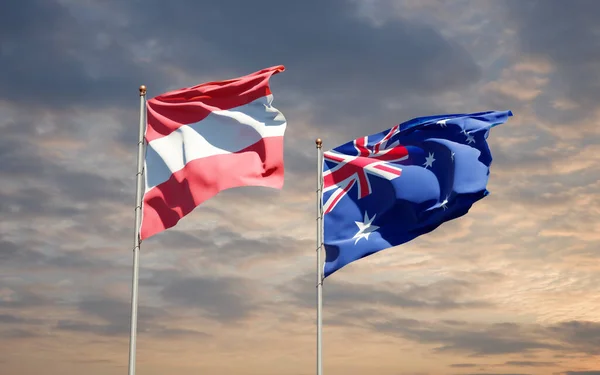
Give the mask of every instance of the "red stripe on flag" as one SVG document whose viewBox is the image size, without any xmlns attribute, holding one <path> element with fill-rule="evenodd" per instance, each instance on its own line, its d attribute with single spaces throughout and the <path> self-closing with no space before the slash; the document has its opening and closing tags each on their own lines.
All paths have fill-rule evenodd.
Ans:
<svg viewBox="0 0 600 375">
<path fill-rule="evenodd" d="M 222 81 L 210 82 L 165 93 L 148 100 L 147 105 L 147 120 L 146 141 L 149 142 L 167 135 L 184 125 L 199 122 L 215 110 L 226 110 L 247 104 L 257 99 L 271 94 L 269 83 L 270 76 L 285 71 L 284 66 L 280 65 L 261 70 L 257 72 L 238 78 Z"/>
<path fill-rule="evenodd" d="M 192 211 L 195 207 L 226 189 L 243 186 L 261 186 L 282 189 L 284 180 L 283 146 L 284 142 L 283 137 L 268 137 L 238 152 L 227 154 L 216 155 L 191 161 L 186 164 L 184 168 L 174 173 L 169 180 L 153 188 L 144 195 L 143 216 L 140 232 L 141 240 L 145 239 L 176 225 L 178 221 Z"/>
</svg>

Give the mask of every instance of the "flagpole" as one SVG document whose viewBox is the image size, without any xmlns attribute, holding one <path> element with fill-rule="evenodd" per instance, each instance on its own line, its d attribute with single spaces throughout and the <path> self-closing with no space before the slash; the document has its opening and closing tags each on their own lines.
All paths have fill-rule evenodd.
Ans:
<svg viewBox="0 0 600 375">
<path fill-rule="evenodd" d="M 316 139 L 317 157 L 317 166 L 318 170 L 317 177 L 317 256 L 317 337 L 317 375 L 322 375 L 323 371 L 322 360 L 322 299 L 323 275 L 322 257 L 323 235 L 323 209 L 322 200 L 323 178 L 323 164 L 322 139 Z"/>
<path fill-rule="evenodd" d="M 139 230 L 141 222 L 141 212 L 143 185 L 143 170 L 144 148 L 145 121 L 144 121 L 146 98 L 146 86 L 143 85 L 139 87 L 140 99 L 140 112 L 139 123 L 138 146 L 137 164 L 136 185 L 135 208 L 134 242 L 133 251 L 133 271 L 132 284 L 131 307 L 131 326 L 129 352 L 129 375 L 135 375 L 136 353 L 137 317 L 138 299 L 138 285 L 139 263 L 139 254 L 141 242 L 139 234 Z"/>
</svg>

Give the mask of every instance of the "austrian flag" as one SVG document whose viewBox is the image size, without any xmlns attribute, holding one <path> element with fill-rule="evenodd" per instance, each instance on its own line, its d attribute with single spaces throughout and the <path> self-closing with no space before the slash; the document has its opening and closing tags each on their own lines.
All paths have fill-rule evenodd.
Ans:
<svg viewBox="0 0 600 375">
<path fill-rule="evenodd" d="M 272 106 L 273 97 L 269 85 L 271 76 L 285 70 L 284 66 L 274 66 L 243 77 L 217 82 L 211 82 L 166 93 L 147 101 L 147 125 L 145 137 L 147 143 L 145 161 L 145 191 L 143 199 L 140 238 L 145 239 L 174 226 L 185 216 L 202 203 L 226 189 L 245 186 L 260 186 L 281 189 L 284 181 L 283 138 L 287 123 L 282 113 Z"/>
</svg>

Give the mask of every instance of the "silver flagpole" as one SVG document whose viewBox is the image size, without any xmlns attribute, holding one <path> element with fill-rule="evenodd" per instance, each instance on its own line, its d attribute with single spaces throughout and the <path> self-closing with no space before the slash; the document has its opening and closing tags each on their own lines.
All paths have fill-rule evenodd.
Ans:
<svg viewBox="0 0 600 375">
<path fill-rule="evenodd" d="M 323 170 L 322 166 L 323 160 L 322 143 L 322 139 L 316 139 L 317 155 L 318 160 L 317 163 L 318 168 L 317 179 L 317 375 L 322 375 L 323 371 L 322 360 L 322 298 L 323 276 L 322 250 L 323 242 L 323 209 L 322 200 L 323 178 Z"/>
<path fill-rule="evenodd" d="M 129 351 L 129 375 L 134 375 L 135 371 L 136 357 L 135 359 L 136 349 L 137 317 L 138 297 L 139 252 L 141 242 L 139 232 L 141 221 L 141 212 L 143 185 L 143 170 L 145 121 L 146 86 L 142 85 L 139 89 L 140 97 L 140 110 L 139 125 L 138 148 L 136 183 L 135 212 L 134 238 L 133 257 L 133 274 L 132 287 L 131 310 L 131 327 Z"/>
</svg>

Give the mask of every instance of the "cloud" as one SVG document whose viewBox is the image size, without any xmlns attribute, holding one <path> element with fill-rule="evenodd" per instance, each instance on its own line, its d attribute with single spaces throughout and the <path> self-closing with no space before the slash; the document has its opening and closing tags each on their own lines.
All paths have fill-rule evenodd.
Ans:
<svg viewBox="0 0 600 375">
<path fill-rule="evenodd" d="M 35 117 L 24 123 L 5 123 L 3 130 L 4 134 L 0 140 L 0 157 L 3 161 L 0 167 L 1 182 L 3 187 L 0 197 L 0 212 L 13 215 L 22 215 L 28 217 L 35 217 L 39 216 L 68 218 L 85 213 L 82 204 L 86 205 L 92 202 L 104 202 L 125 203 L 125 199 L 129 194 L 122 194 L 123 182 L 119 179 L 104 176 L 95 172 L 80 170 L 60 164 L 60 158 L 45 154 L 39 142 L 45 137 L 35 134 Z"/>
<path fill-rule="evenodd" d="M 501 323 L 479 327 L 466 324 L 452 325 L 441 323 L 432 325 L 414 320 L 401 319 L 371 324 L 376 331 L 399 336 L 422 343 L 435 344 L 441 344 L 434 350 L 439 353 L 447 352 L 452 353 L 467 353 L 472 356 L 479 356 L 498 355 L 518 353 L 525 353 L 541 349 L 561 350 L 561 346 L 544 342 L 545 337 L 531 332 L 525 333 L 519 325 L 510 323 Z"/>
<path fill-rule="evenodd" d="M 455 368 L 469 368 L 481 366 L 482 365 L 477 364 L 467 363 L 459 363 L 457 364 L 451 364 L 450 367 Z"/>
<path fill-rule="evenodd" d="M 546 367 L 555 366 L 558 364 L 555 362 L 551 362 L 529 361 L 508 361 L 503 364 L 507 366 L 522 367 Z"/>
<path fill-rule="evenodd" d="M 0 331 L 0 337 L 1 337 L 5 339 L 27 339 L 39 337 L 39 334 L 28 330 L 20 329 L 7 329 L 9 330 L 4 330 Z"/>
<path fill-rule="evenodd" d="M 568 322 L 562 322 L 550 327 L 549 331 L 559 339 L 569 343 L 575 347 L 580 352 L 595 355 L 600 355 L 600 323 L 595 322 L 575 321 L 570 321 Z"/>
<path fill-rule="evenodd" d="M 0 40 L 3 58 L 0 62 L 0 67 L 5 78 L 0 85 L 0 98 L 30 105 L 52 107 L 56 108 L 77 105 L 99 106 L 104 105 L 123 105 L 128 102 L 128 98 L 135 98 L 137 88 L 145 77 L 154 77 L 153 83 L 158 81 L 163 76 L 149 64 L 138 63 L 129 45 L 125 45 L 111 37 L 108 31 L 117 25 L 110 25 L 121 18 L 115 16 L 98 19 L 96 15 L 89 13 L 76 13 L 58 1 L 35 0 L 26 4 L 22 2 L 8 2 L 0 18 Z"/>
<path fill-rule="evenodd" d="M 47 307 L 50 303 L 51 299 L 44 295 L 38 292 L 29 289 L 36 289 L 25 286 L 19 286 L 9 285 L 8 278 L 5 279 L 0 279 L 0 308 L 11 309 L 22 309 Z"/>
<path fill-rule="evenodd" d="M 114 270 L 118 267 L 114 262 L 96 257 L 88 253 L 77 251 L 66 251 L 68 250 L 57 251 L 57 255 L 44 254 L 34 248 L 51 247 L 53 246 L 43 241 L 35 240 L 25 240 L 23 244 L 5 240 L 0 233 L 0 259 L 5 266 L 13 267 L 16 269 L 31 269 L 35 268 L 48 270 L 52 268 L 64 271 L 75 272 L 84 272 Z"/>
<path fill-rule="evenodd" d="M 197 230 L 192 234 L 174 230 L 170 230 L 159 236 L 153 242 L 153 246 L 167 246 L 177 249 L 181 249 L 181 255 L 184 251 L 189 256 L 203 259 L 208 264 L 212 263 L 241 265 L 253 260 L 280 259 L 299 255 L 307 249 L 313 246 L 313 241 L 298 239 L 284 233 L 276 234 L 267 233 L 260 235 L 243 234 L 228 227 L 220 225 L 214 228 Z"/>
<path fill-rule="evenodd" d="M 0 314 L 0 323 L 7 324 L 23 323 L 25 320 L 25 319 L 18 317 L 14 315 L 6 314 Z"/>
<path fill-rule="evenodd" d="M 593 322 L 579 321 L 565 322 L 549 325 L 506 323 L 497 323 L 487 324 L 462 321 L 433 321 L 429 322 L 412 319 L 392 318 L 380 312 L 374 312 L 367 322 L 369 327 L 376 332 L 399 337 L 422 344 L 435 345 L 433 352 L 440 353 L 464 354 L 473 357 L 499 356 L 509 354 L 516 354 L 520 355 L 546 353 L 561 353 L 586 354 L 591 357 L 599 354 L 600 344 L 597 339 L 600 324 Z M 522 360 L 505 361 L 504 366 L 523 367 L 547 367 L 556 366 L 554 362 Z M 469 363 L 453 367 L 472 367 Z"/>
<path fill-rule="evenodd" d="M 35 5 L 42 13 L 31 13 L 21 3 L 12 3 L 5 14 L 12 14 L 4 23 L 4 58 L 1 66 L 7 77 L 0 88 L 0 96 L 15 102 L 67 107 L 78 105 L 111 106 L 134 106 L 135 90 L 143 81 L 154 94 L 202 80 L 216 80 L 249 73 L 267 66 L 284 64 L 289 70 L 273 79 L 280 108 L 297 107 L 296 98 L 310 104 L 315 123 L 327 127 L 361 126 L 370 128 L 368 119 L 391 102 L 404 103 L 410 112 L 417 105 L 423 110 L 435 102 L 423 103 L 423 96 L 442 93 L 466 87 L 480 79 L 480 69 L 465 48 L 424 23 L 406 19 L 395 19 L 380 25 L 372 24 L 351 1 L 337 0 L 324 4 L 315 0 L 288 4 L 284 11 L 278 2 L 271 0 L 250 3 L 237 0 L 203 4 L 187 0 L 166 8 L 160 1 L 149 1 L 142 12 L 132 4 L 117 2 L 98 3 L 65 1 L 37 1 Z M 35 56 L 44 56 L 44 65 L 40 67 Z M 223 13 L 222 9 L 236 9 Z"/>
<path fill-rule="evenodd" d="M 507 11 L 506 21 L 515 28 L 520 52 L 538 59 L 546 60 L 556 69 L 551 83 L 552 89 L 546 96 L 561 94 L 578 106 L 570 110 L 565 108 L 553 109 L 539 103 L 539 114 L 545 119 L 561 126 L 566 119 L 589 115 L 597 105 L 595 98 L 600 96 L 599 78 L 595 72 L 600 68 L 600 44 L 596 31 L 596 19 L 594 15 L 600 11 L 600 4 L 594 1 L 582 1 L 567 3 L 559 0 L 539 1 L 504 1 L 501 6 Z"/>
<path fill-rule="evenodd" d="M 382 307 L 420 311 L 435 311 L 439 312 L 451 310 L 491 308 L 490 304 L 484 301 L 468 298 L 477 287 L 474 283 L 468 281 L 455 279 L 446 279 L 423 285 L 408 282 L 402 283 L 385 283 L 374 285 L 345 282 L 333 279 L 324 281 L 323 298 L 327 308 L 338 313 L 331 318 L 331 324 L 339 324 L 345 322 L 353 325 L 357 322 L 356 318 L 365 318 L 372 316 L 371 312 Z M 314 287 L 309 287 L 315 284 L 313 275 L 305 275 L 295 279 L 287 285 L 280 287 L 281 292 L 291 297 L 291 302 L 296 306 L 307 308 L 314 308 Z"/>
<path fill-rule="evenodd" d="M 518 361 L 515 360 L 511 361 L 507 361 L 503 363 L 497 364 L 484 364 L 466 363 L 462 363 L 452 364 L 448 367 L 455 368 L 465 368 L 463 369 L 479 367 L 479 370 L 484 370 L 488 368 L 509 367 L 535 367 L 533 368 L 542 367 L 550 367 L 555 368 L 560 365 L 556 362 L 548 362 L 536 361 L 524 360 Z"/>
<path fill-rule="evenodd" d="M 230 322 L 234 323 L 246 318 L 258 308 L 252 301 L 252 290 L 247 280 L 239 278 L 231 277 L 210 278 L 206 277 L 182 277 L 171 281 L 161 290 L 160 294 L 167 303 L 194 309 L 203 312 L 207 317 L 222 322 Z"/>
<path fill-rule="evenodd" d="M 47 300 L 33 293 L 17 289 L 9 289 L 3 285 L 2 279 L 0 279 L 0 337 L 7 339 L 26 339 L 35 338 L 41 336 L 39 327 L 43 327 L 45 323 L 44 319 L 40 318 L 36 315 L 30 317 L 22 313 L 24 309 L 35 307 L 39 308 L 43 306 L 48 306 Z M 15 311 L 20 313 L 17 314 L 3 311 Z M 35 326 L 35 329 L 30 328 Z"/>
<path fill-rule="evenodd" d="M 397 92 L 400 86 L 406 91 L 430 92 L 434 90 L 446 90 L 478 78 L 478 69 L 465 49 L 443 37 L 433 29 L 423 24 L 401 19 L 377 27 L 361 17 L 353 2 L 341 0 L 330 1 L 325 4 L 316 1 L 288 4 L 284 12 L 274 0 L 263 0 L 252 4 L 238 0 L 229 0 L 218 4 L 206 4 L 201 7 L 193 1 L 180 2 L 175 6 L 163 7 L 156 0 L 148 3 L 147 11 L 132 19 L 131 30 L 139 34 L 142 29 L 145 40 L 154 40 L 165 49 L 158 61 L 175 63 L 190 70 L 196 70 L 199 65 L 210 68 L 223 65 L 241 72 L 251 66 L 255 68 L 272 65 L 276 59 L 289 67 L 291 72 L 286 81 L 308 92 L 322 89 L 321 95 L 346 89 L 381 93 Z M 191 35 L 202 49 L 190 49 Z M 245 30 L 244 36 L 240 36 L 231 24 Z M 127 8 L 127 14 L 134 15 L 134 8 Z M 223 8 L 237 11 L 223 13 Z M 313 12 L 318 4 L 320 12 Z M 419 57 L 411 60 L 410 55 Z M 203 12 L 193 11 L 201 8 Z M 426 72 L 429 76 L 419 74 Z"/>
<path fill-rule="evenodd" d="M 131 306 L 129 302 L 119 300 L 109 297 L 88 297 L 78 302 L 77 309 L 87 320 L 75 320 L 61 319 L 56 324 L 56 329 L 64 331 L 87 333 L 104 336 L 127 336 L 130 331 L 130 312 Z M 163 338 L 188 336 L 196 338 L 204 338 L 209 337 L 208 333 L 193 330 L 170 327 L 164 324 L 165 321 L 173 322 L 174 318 L 164 309 L 141 305 L 138 308 L 138 333 L 142 335 L 150 335 Z M 95 318 L 101 321 L 96 323 L 91 318 Z"/>
</svg>

